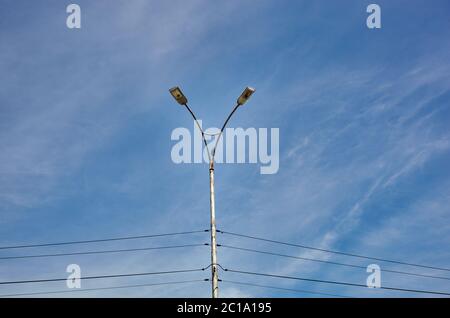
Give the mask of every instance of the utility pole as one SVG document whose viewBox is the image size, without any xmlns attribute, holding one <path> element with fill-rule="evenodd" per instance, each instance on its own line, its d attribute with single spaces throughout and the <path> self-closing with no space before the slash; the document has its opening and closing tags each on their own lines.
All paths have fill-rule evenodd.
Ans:
<svg viewBox="0 0 450 318">
<path fill-rule="evenodd" d="M 211 267 L 212 271 L 211 275 L 212 283 L 212 298 L 218 298 L 218 279 L 217 256 L 217 252 L 216 233 L 215 210 L 215 203 L 214 180 L 214 162 L 212 159 L 209 164 L 210 189 L 210 223 L 211 245 Z"/>
<path fill-rule="evenodd" d="M 188 100 L 182 92 L 179 87 L 172 87 L 169 91 L 176 101 L 187 109 L 193 118 L 199 130 L 200 130 L 203 141 L 206 147 L 209 161 L 210 196 L 210 224 L 211 246 L 211 280 L 212 298 L 218 298 L 219 294 L 219 288 L 218 284 L 219 280 L 218 275 L 217 249 L 216 234 L 215 205 L 214 176 L 214 160 L 217 146 L 219 141 L 228 122 L 237 109 L 244 104 L 250 97 L 254 93 L 255 89 L 248 87 L 243 91 L 237 100 L 237 103 L 225 121 L 215 141 L 215 145 L 211 153 L 209 150 L 208 144 L 205 137 L 205 133 L 199 123 L 196 117 L 187 104 Z"/>
</svg>

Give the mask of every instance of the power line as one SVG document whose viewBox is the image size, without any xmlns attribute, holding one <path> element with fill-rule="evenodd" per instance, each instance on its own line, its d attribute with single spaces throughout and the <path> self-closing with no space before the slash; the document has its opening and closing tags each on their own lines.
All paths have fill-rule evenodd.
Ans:
<svg viewBox="0 0 450 318">
<path fill-rule="evenodd" d="M 344 252 L 326 249 L 320 248 L 304 245 L 280 241 L 258 237 L 230 232 L 217 230 L 218 233 L 227 234 L 233 236 L 241 237 L 246 238 L 278 244 L 289 246 L 318 251 L 330 253 L 347 256 L 366 259 L 374 260 L 392 263 L 417 267 L 425 268 L 429 269 L 446 271 L 450 272 L 450 268 L 445 268 L 425 265 L 394 260 L 382 258 L 374 257 L 363 255 Z"/>
<path fill-rule="evenodd" d="M 181 248 L 193 247 L 206 246 L 210 244 L 204 243 L 202 244 L 193 244 L 179 245 L 165 246 L 155 247 L 135 248 L 125 249 L 105 250 L 78 252 L 46 254 L 26 255 L 14 256 L 0 257 L 0 260 L 23 259 L 32 258 L 60 257 L 61 256 L 86 255 L 101 254 L 113 253 L 132 252 L 154 250 L 170 249 Z"/>
<path fill-rule="evenodd" d="M 190 231 L 167 233 L 159 234 L 155 234 L 135 236 L 130 236 L 118 237 L 99 239 L 89 240 L 69 241 L 52 243 L 48 243 L 32 244 L 24 245 L 4 246 L 0 246 L 0 250 L 13 249 L 26 248 L 37 247 L 56 246 L 63 245 L 82 244 L 100 242 L 115 241 L 128 240 L 148 238 L 162 237 L 182 235 L 186 235 L 190 234 L 207 232 L 210 230 L 198 230 L 194 231 Z"/>
<path fill-rule="evenodd" d="M 205 268 L 177 270 L 168 271 L 152 272 L 118 274 L 108 275 L 88 276 L 80 278 L 82 280 L 103 279 L 108 278 L 116 278 L 127 277 L 142 276 L 157 275 L 172 274 L 181 273 L 194 272 L 203 271 L 210 267 L 209 266 Z M 0 285 L 8 285 L 16 284 L 35 283 L 50 282 L 63 281 L 67 281 L 67 278 L 52 278 L 48 279 L 25 280 L 11 281 L 0 281 Z"/>
<path fill-rule="evenodd" d="M 346 282 L 317 279 L 280 275 L 264 273 L 253 272 L 249 271 L 245 271 L 230 269 L 221 267 L 224 271 L 228 272 L 232 272 L 240 274 L 269 277 L 287 279 L 295 280 L 312 282 L 317 283 L 324 283 L 328 284 L 341 285 L 355 287 L 361 287 L 368 288 L 368 286 L 361 284 Z M 376 289 L 382 289 L 396 291 L 427 294 L 440 295 L 450 296 L 450 293 L 444 292 L 433 291 L 413 289 L 399 288 L 395 287 L 381 286 Z"/>
<path fill-rule="evenodd" d="M 146 284 L 124 285 L 118 286 L 100 287 L 98 288 L 76 289 L 62 290 L 56 291 L 40 292 L 26 293 L 8 294 L 0 295 L 0 298 L 10 297 L 29 296 L 37 295 L 58 294 L 65 293 L 80 292 L 99 291 L 103 290 L 124 289 L 128 288 L 147 287 L 167 285 L 175 285 L 192 283 L 199 282 L 204 282 L 208 279 L 198 279 L 196 280 L 177 281 L 169 282 L 156 283 Z"/>
<path fill-rule="evenodd" d="M 297 256 L 283 254 L 265 251 L 240 247 L 221 244 L 217 244 L 218 247 L 223 247 L 236 250 L 251 252 L 276 256 L 294 259 L 304 260 L 308 261 L 317 262 L 335 265 L 350 267 L 355 268 L 362 269 L 366 270 L 366 267 L 358 265 L 331 261 L 322 260 L 314 258 L 301 257 Z M 383 269 L 383 272 L 387 272 L 406 275 L 421 277 L 439 279 L 446 280 L 450 280 L 450 278 L 446 277 L 429 275 L 416 273 L 386 269 Z"/>
<path fill-rule="evenodd" d="M 250 286 L 264 288 L 279 290 L 288 291 L 299 293 L 314 294 L 318 295 L 335 297 L 344 298 L 354 298 L 352 297 L 336 294 L 327 293 L 304 290 L 295 289 L 279 287 L 267 285 L 263 285 L 251 283 L 241 282 L 226 280 L 219 280 L 222 282 L 240 285 Z"/>
</svg>

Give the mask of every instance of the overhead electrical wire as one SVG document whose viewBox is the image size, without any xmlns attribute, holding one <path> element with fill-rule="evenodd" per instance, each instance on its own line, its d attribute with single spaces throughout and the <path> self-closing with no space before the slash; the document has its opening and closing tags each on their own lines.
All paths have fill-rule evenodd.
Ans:
<svg viewBox="0 0 450 318">
<path fill-rule="evenodd" d="M 370 256 L 339 251 L 321 248 L 304 245 L 300 244 L 292 243 L 285 242 L 271 239 L 241 234 L 232 232 L 217 230 L 217 233 L 227 234 L 228 235 L 256 240 L 278 244 L 288 246 L 296 247 L 304 249 L 314 250 L 322 252 L 330 253 L 347 256 L 358 258 L 374 260 L 386 262 L 393 263 L 401 265 L 405 265 L 430 269 L 437 270 L 446 271 L 450 272 L 450 268 L 446 268 L 426 265 L 414 263 L 395 260 Z"/>
<path fill-rule="evenodd" d="M 51 254 L 46 254 L 24 255 L 12 256 L 0 257 L 0 260 L 25 259 L 30 258 L 36 258 L 59 257 L 63 256 L 86 255 L 91 255 L 100 254 L 115 253 L 132 252 L 143 251 L 156 250 L 171 249 L 193 247 L 206 246 L 210 245 L 207 243 L 200 244 L 190 244 L 180 245 L 164 246 L 154 247 L 132 248 L 126 249 L 104 250 L 91 251 L 79 252 L 57 253 Z"/>
<path fill-rule="evenodd" d="M 230 280 L 218 280 L 221 282 L 235 284 L 240 285 L 257 287 L 271 289 L 286 291 L 298 293 L 312 294 L 326 296 L 344 298 L 355 298 L 353 297 L 336 294 L 331 293 L 317 292 L 313 291 L 296 289 L 286 288 L 274 286 L 257 284 L 251 283 L 234 281 Z"/>
<path fill-rule="evenodd" d="M 81 292 L 100 291 L 107 290 L 122 289 L 144 287 L 149 287 L 167 285 L 176 285 L 207 281 L 207 279 L 199 279 L 195 280 L 178 281 L 155 283 L 143 284 L 127 285 L 113 286 L 93 288 L 73 289 L 54 291 L 47 291 L 26 293 L 6 294 L 0 294 L 0 298 L 13 297 L 33 296 L 38 295 L 60 294 L 65 293 Z"/>
<path fill-rule="evenodd" d="M 79 279 L 83 280 L 103 279 L 110 278 L 114 278 L 131 277 L 142 276 L 159 275 L 172 274 L 193 272 L 197 272 L 206 270 L 209 266 L 205 268 L 186 269 L 169 271 L 149 272 L 134 273 L 118 274 L 104 275 L 90 276 L 86 276 Z M 67 281 L 68 278 L 51 278 L 47 279 L 39 279 L 27 280 L 5 281 L 0 281 L 0 285 L 26 284 L 27 283 L 43 283 L 48 282 Z"/>
<path fill-rule="evenodd" d="M 223 244 L 217 244 L 218 247 L 222 247 L 230 249 L 238 250 L 247 252 L 251 252 L 281 257 L 302 260 L 316 262 L 334 265 L 336 265 L 355 268 L 367 270 L 367 267 L 359 265 L 338 262 L 332 261 L 323 260 L 315 258 L 307 257 L 303 257 L 283 254 L 265 251 L 234 246 Z M 439 279 L 446 280 L 450 280 L 450 278 L 446 277 L 438 276 L 423 274 L 401 271 L 397 270 L 384 269 L 383 267 L 383 272 L 388 272 L 398 274 L 421 277 Z"/>
<path fill-rule="evenodd" d="M 210 231 L 208 230 L 197 230 L 195 231 L 190 231 L 167 233 L 132 236 L 115 237 L 111 238 L 98 239 L 86 240 L 73 241 L 69 241 L 50 243 L 44 243 L 34 244 L 20 245 L 4 246 L 0 246 L 0 250 L 27 248 L 40 247 L 55 246 L 66 245 L 83 244 L 101 242 L 116 241 L 129 240 L 149 238 L 164 237 L 170 236 L 185 235 L 197 233 L 202 233 Z"/>
<path fill-rule="evenodd" d="M 321 248 L 300 244 L 232 232 L 217 230 L 217 233 L 288 246 L 363 259 L 367 259 L 435 270 L 450 271 L 450 268 L 439 267 L 365 255 Z M 114 237 L 99 239 L 71 241 L 65 241 L 50 243 L 29 244 L 5 246 L 0 246 L 0 250 L 82 244 L 101 242 L 129 240 L 184 235 L 209 232 L 209 230 L 190 231 L 131 236 Z M 194 247 L 210 245 L 207 243 L 201 244 L 190 244 L 122 249 L 102 250 L 79 252 L 55 253 L 2 256 L 0 260 L 53 257 L 76 255 L 83 255 L 130 252 Z M 217 265 L 226 272 L 249 275 L 269 277 L 338 285 L 367 288 L 365 284 L 301 277 L 287 276 L 224 268 L 218 264 Z M 246 248 L 232 245 L 218 244 L 218 247 L 282 257 L 316 262 L 362 269 L 367 268 L 360 265 L 324 260 L 310 257 L 303 257 L 290 255 L 262 250 Z M 80 278 L 85 280 L 141 276 L 171 274 L 204 271 L 212 265 L 205 268 L 184 269 L 180 270 L 154 272 L 132 273 L 108 275 L 88 276 Z M 263 288 L 267 288 L 337 297 L 349 297 L 335 294 L 316 292 L 272 286 L 233 281 L 220 280 L 226 282 Z M 386 286 L 380 286 L 378 289 L 406 292 L 439 295 L 450 296 L 450 292 L 403 288 Z M 66 281 L 68 278 L 50 278 L 44 279 L 5 281 L 0 281 L 0 285 L 4 285 Z M 402 271 L 398 270 L 384 269 L 385 272 L 430 278 L 450 280 L 450 278 L 446 277 Z M 139 287 L 152 286 L 156 284 L 140 284 L 94 288 L 74 291 L 82 291 Z M 0 297 L 7 297 L 57 293 L 61 291 L 54 291 L 50 292 L 42 292 L 18 294 L 0 295 Z M 174 284 L 178 282 L 169 282 L 166 284 Z M 60 292 L 73 292 L 65 290 Z"/>
<path fill-rule="evenodd" d="M 226 272 L 230 272 L 240 274 L 269 277 L 277 278 L 294 280 L 328 284 L 348 286 L 355 287 L 359 287 L 368 288 L 368 286 L 366 285 L 348 282 L 336 281 L 327 280 L 321 279 L 317 279 L 302 277 L 296 277 L 292 276 L 280 275 L 265 273 L 261 273 L 249 271 L 238 270 L 226 268 L 219 266 L 222 270 Z M 385 286 L 381 286 L 379 287 L 370 289 L 380 289 L 405 292 L 426 294 L 450 296 L 450 292 L 445 292 L 425 290 L 404 288 Z"/>
</svg>

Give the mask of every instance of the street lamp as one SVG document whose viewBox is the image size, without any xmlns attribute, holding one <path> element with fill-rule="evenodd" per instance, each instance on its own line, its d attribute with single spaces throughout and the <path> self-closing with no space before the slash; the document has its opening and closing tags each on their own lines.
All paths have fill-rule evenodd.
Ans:
<svg viewBox="0 0 450 318">
<path fill-rule="evenodd" d="M 185 106 L 193 118 L 201 133 L 202 138 L 207 150 L 209 162 L 210 195 L 210 223 L 211 245 L 211 271 L 212 293 L 212 298 L 218 298 L 218 273 L 217 252 L 216 233 L 215 210 L 214 174 L 214 160 L 217 146 L 219 141 L 228 122 L 237 109 L 241 106 L 244 105 L 255 91 L 255 89 L 250 87 L 246 87 L 237 100 L 237 103 L 225 121 L 218 135 L 212 152 L 210 152 L 208 144 L 205 137 L 205 134 L 196 117 L 188 105 L 188 100 L 187 99 L 179 87 L 174 87 L 168 90 L 170 93 L 179 104 Z"/>
<path fill-rule="evenodd" d="M 180 89 L 179 87 L 174 87 L 169 90 L 170 93 L 174 98 L 180 105 L 184 105 L 188 103 L 187 99 Z"/>
<path fill-rule="evenodd" d="M 245 104 L 250 97 L 255 91 L 255 89 L 250 87 L 246 87 L 244 91 L 241 94 L 237 101 L 237 104 L 241 105 Z"/>
</svg>

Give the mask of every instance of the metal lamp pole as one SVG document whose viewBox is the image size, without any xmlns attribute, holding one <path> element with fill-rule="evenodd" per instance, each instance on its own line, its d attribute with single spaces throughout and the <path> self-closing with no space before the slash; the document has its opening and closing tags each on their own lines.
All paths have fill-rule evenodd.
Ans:
<svg viewBox="0 0 450 318">
<path fill-rule="evenodd" d="M 218 293 L 219 289 L 218 284 L 219 279 L 218 276 L 217 250 L 216 233 L 215 208 L 214 174 L 214 160 L 217 146 L 219 141 L 228 122 L 237 109 L 245 103 L 255 91 L 252 87 L 247 87 L 242 93 L 238 99 L 236 105 L 225 121 L 216 139 L 214 147 L 210 153 L 208 145 L 205 137 L 205 133 L 199 123 L 195 115 L 187 104 L 187 99 L 178 86 L 169 90 L 171 94 L 180 105 L 185 106 L 193 118 L 201 133 L 202 138 L 207 150 L 209 162 L 210 197 L 210 224 L 211 246 L 211 278 L 212 298 L 218 298 Z"/>
<path fill-rule="evenodd" d="M 215 210 L 215 203 L 214 180 L 214 161 L 210 161 L 209 166 L 210 190 L 210 223 L 211 245 L 211 270 L 212 292 L 212 298 L 218 298 L 218 279 L 217 256 L 217 252 L 216 233 Z"/>
</svg>

